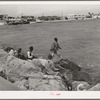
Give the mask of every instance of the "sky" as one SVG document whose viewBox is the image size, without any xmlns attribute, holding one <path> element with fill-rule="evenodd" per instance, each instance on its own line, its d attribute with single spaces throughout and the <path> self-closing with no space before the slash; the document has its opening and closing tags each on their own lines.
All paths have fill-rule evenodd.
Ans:
<svg viewBox="0 0 100 100">
<path fill-rule="evenodd" d="M 87 14 L 89 12 L 96 13 L 100 13 L 100 2 L 96 3 L 90 3 L 92 2 L 86 3 L 87 2 L 83 3 L 82 2 L 80 3 L 73 2 L 67 3 L 69 2 L 62 3 L 64 2 L 58 3 L 57 4 L 57 0 L 54 4 L 53 2 L 51 3 L 47 2 L 43 3 L 44 2 L 40 3 L 36 2 L 38 3 L 31 2 L 27 3 L 20 2 L 22 3 L 15 2 L 13 3 L 8 2 L 10 3 L 4 3 L 0 2 L 0 14 L 8 14 L 10 16 L 14 16 L 29 15 L 39 16 L 44 15 L 60 15 L 60 16 L 64 15 L 64 16 L 68 14 Z"/>
</svg>

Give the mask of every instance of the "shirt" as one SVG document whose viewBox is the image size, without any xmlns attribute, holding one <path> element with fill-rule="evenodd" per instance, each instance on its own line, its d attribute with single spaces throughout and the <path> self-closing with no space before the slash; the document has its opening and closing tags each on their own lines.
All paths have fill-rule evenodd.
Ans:
<svg viewBox="0 0 100 100">
<path fill-rule="evenodd" d="M 9 53 L 10 56 L 14 56 L 14 50 L 12 48 Z"/>
<path fill-rule="evenodd" d="M 28 59 L 29 58 L 33 58 L 33 56 L 32 52 L 28 51 L 27 54 Z"/>
<path fill-rule="evenodd" d="M 57 43 L 56 41 L 52 43 L 51 48 L 50 50 L 53 51 L 57 51 L 58 49 L 62 49 L 61 48 L 58 43 L 58 41 Z"/>
</svg>

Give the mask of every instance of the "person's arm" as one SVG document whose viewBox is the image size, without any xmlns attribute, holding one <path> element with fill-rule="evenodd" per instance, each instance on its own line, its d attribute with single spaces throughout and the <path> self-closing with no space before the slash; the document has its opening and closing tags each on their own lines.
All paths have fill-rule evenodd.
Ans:
<svg viewBox="0 0 100 100">
<path fill-rule="evenodd" d="M 61 49 L 60 45 L 57 43 L 58 44 L 58 48 Z"/>
</svg>

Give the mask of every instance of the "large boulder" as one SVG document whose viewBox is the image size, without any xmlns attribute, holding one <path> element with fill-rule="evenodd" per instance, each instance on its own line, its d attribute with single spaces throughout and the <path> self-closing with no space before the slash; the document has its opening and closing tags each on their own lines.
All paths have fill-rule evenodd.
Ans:
<svg viewBox="0 0 100 100">
<path fill-rule="evenodd" d="M 42 73 L 38 73 L 35 75 L 39 77 L 35 78 L 36 77 L 32 78 L 29 78 L 29 88 L 30 90 L 39 91 L 63 91 L 67 90 L 67 89 L 63 83 L 61 78 L 59 76 L 49 75 L 43 75 Z"/>
<path fill-rule="evenodd" d="M 90 75 L 93 81 L 93 83 L 92 81 L 93 85 L 97 85 L 95 84 L 100 83 L 100 65 L 98 64 L 94 65 L 92 65 L 85 69 Z"/>
<path fill-rule="evenodd" d="M 13 84 L 23 90 L 25 90 L 29 89 L 29 84 L 28 80 L 25 79 L 17 81 Z"/>
<path fill-rule="evenodd" d="M 72 84 L 72 90 L 75 91 L 80 91 L 87 90 L 90 86 L 87 82 L 81 81 L 74 81 Z"/>
<path fill-rule="evenodd" d="M 38 59 L 33 59 L 32 61 L 34 65 L 39 67 L 43 73 L 50 75 L 56 74 L 58 73 L 54 72 L 54 66 L 53 61 L 40 58 Z"/>
<path fill-rule="evenodd" d="M 0 49 L 0 71 L 1 71 L 5 68 L 7 59 L 8 57 L 8 53 L 6 52 L 2 49 Z"/>
<path fill-rule="evenodd" d="M 4 69 L 5 70 L 6 70 L 7 79 L 15 85 L 22 89 L 23 90 L 27 90 L 27 89 L 36 91 L 40 90 L 41 91 L 63 91 L 67 90 L 67 87 L 64 85 L 62 80 L 60 76 L 57 76 L 56 72 L 53 71 L 53 67 L 55 67 L 50 65 L 52 65 L 51 61 L 50 63 L 46 63 L 46 66 L 44 66 L 42 63 L 41 65 L 41 60 L 39 64 L 39 62 L 35 63 L 32 61 L 28 61 L 19 59 L 13 56 L 9 56 L 5 51 L 4 54 L 0 53 L 2 54 L 0 59 L 2 60 L 1 64 L 5 66 Z M 44 67 L 44 70 L 43 70 L 45 73 L 42 72 L 43 65 Z M 42 65 L 42 67 L 40 66 Z"/>
<path fill-rule="evenodd" d="M 66 75 L 65 76 L 69 76 L 69 78 L 70 80 L 74 80 L 74 81 L 85 81 L 85 82 L 88 82 L 89 84 L 92 84 L 92 79 L 90 76 L 86 71 L 83 71 L 83 69 L 78 65 L 76 63 L 68 59 L 63 59 L 55 63 L 55 67 L 59 69 L 60 73 L 66 73 Z M 70 74 L 69 74 L 70 73 Z M 70 75 L 70 76 L 69 75 Z"/>
<path fill-rule="evenodd" d="M 18 87 L 12 84 L 6 80 L 1 77 L 0 78 L 0 91 L 20 91 L 22 90 Z"/>
<path fill-rule="evenodd" d="M 54 64 L 59 64 L 62 68 L 67 69 L 69 69 L 73 71 L 80 71 L 81 70 L 80 66 L 75 63 L 72 61 L 68 59 L 63 59 L 59 61 Z"/>
<path fill-rule="evenodd" d="M 92 84 L 92 80 L 90 76 L 87 72 L 81 71 L 74 71 L 73 74 L 73 80 L 76 81 L 84 81 L 90 83 L 88 84 Z"/>
<path fill-rule="evenodd" d="M 99 83 L 94 86 L 88 89 L 88 91 L 100 91 L 100 83 Z"/>
<path fill-rule="evenodd" d="M 18 80 L 23 78 L 23 77 L 31 74 L 32 73 L 36 72 L 38 69 L 36 69 L 34 65 L 32 65 L 34 64 L 28 61 L 22 60 L 15 57 L 11 58 L 12 57 L 8 56 L 8 60 L 10 57 L 10 61 L 8 61 L 6 67 L 5 66 L 6 74 L 7 75 L 9 80 L 14 82 L 18 81 Z"/>
</svg>

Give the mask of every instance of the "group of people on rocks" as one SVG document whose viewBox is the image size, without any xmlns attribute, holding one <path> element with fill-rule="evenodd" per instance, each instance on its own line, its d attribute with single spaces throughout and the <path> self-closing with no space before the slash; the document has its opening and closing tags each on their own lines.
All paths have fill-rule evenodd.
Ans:
<svg viewBox="0 0 100 100">
<path fill-rule="evenodd" d="M 22 48 L 19 48 L 17 51 L 12 48 L 10 48 L 9 55 L 14 56 L 16 56 L 18 58 L 26 60 L 26 59 L 31 60 L 35 59 L 36 58 L 38 57 L 33 53 L 34 48 L 32 47 L 34 46 L 30 46 L 28 51 L 27 52 L 27 57 L 25 57 L 22 53 Z M 49 60 L 54 59 L 52 58 L 56 55 L 62 59 L 61 53 L 60 53 L 59 49 L 61 49 L 61 47 L 60 47 L 58 42 L 58 38 L 54 38 L 54 42 L 52 43 L 50 51 L 52 52 L 48 55 L 48 59 L 51 59 Z"/>
<path fill-rule="evenodd" d="M 38 62 L 39 60 L 43 66 L 42 67 L 42 71 L 46 73 L 49 73 L 48 70 L 50 71 L 49 68 L 53 67 L 51 66 L 52 64 L 52 60 L 55 55 L 57 55 L 62 61 L 62 56 L 59 50 L 60 48 L 61 50 L 61 48 L 58 42 L 58 38 L 54 38 L 54 40 L 52 44 L 51 45 L 50 51 L 52 52 L 48 55 L 48 60 L 44 59 L 38 59 Z M 38 58 L 37 55 L 36 56 L 33 52 L 34 50 L 33 46 L 30 46 L 28 51 L 27 52 L 27 57 L 24 56 L 22 52 L 22 48 L 19 48 L 17 51 L 12 48 L 8 48 L 7 51 L 8 51 L 10 56 L 14 56 L 20 59 L 22 59 L 27 60 L 25 59 L 29 60 L 33 60 L 33 62 L 37 61 L 37 58 Z M 67 83 L 65 84 L 70 92 L 71 89 L 72 91 L 72 83 L 70 83 L 70 82 L 65 76 L 63 72 L 61 75 L 61 77 L 64 83 Z M 85 90 L 83 85 L 81 84 L 80 83 L 77 87 L 77 89 L 78 91 L 83 90 Z M 6 77 L 4 73 L 6 72 L 1 71 L 0 74 L 0 76 L 7 78 Z M 48 66 L 49 64 L 50 67 L 46 67 L 46 64 Z M 53 75 L 53 71 L 51 71 L 50 74 L 52 73 Z M 54 67 L 53 68 L 54 70 Z"/>
<path fill-rule="evenodd" d="M 10 56 L 14 56 L 20 59 L 22 59 L 26 60 L 25 56 L 22 54 L 22 49 L 20 47 L 17 51 L 12 48 L 11 48 L 9 52 L 8 50 L 8 52 Z"/>
<path fill-rule="evenodd" d="M 29 60 L 32 60 L 34 62 L 39 61 L 40 62 L 42 66 L 41 67 L 41 71 L 45 74 L 50 74 L 54 75 L 52 74 L 56 75 L 60 74 L 56 71 L 58 70 L 55 71 L 55 69 L 56 69 L 53 65 L 52 67 L 53 63 L 53 61 L 52 60 L 55 55 L 57 55 L 62 61 L 62 56 L 59 50 L 60 48 L 61 50 L 61 48 L 58 42 L 58 38 L 54 38 L 54 40 L 52 44 L 51 43 L 51 48 L 50 49 L 51 53 L 48 55 L 48 59 L 47 60 L 45 59 L 38 58 L 37 55 L 36 56 L 33 52 L 34 50 L 33 46 L 30 46 L 28 51 L 27 52 L 27 57 L 24 56 L 22 52 L 22 48 L 19 48 L 17 51 L 12 48 L 10 49 L 9 54 L 10 56 L 14 56 L 20 59 L 22 59 L 27 60 L 25 59 Z M 65 78 L 65 75 L 61 74 L 61 77 L 63 81 L 67 87 L 70 92 L 72 89 L 72 82 L 71 84 L 69 80 Z M 77 90 L 80 90 L 80 87 L 82 87 L 82 85 L 79 85 L 77 88 Z M 1 73 L 3 76 L 4 78 L 4 75 L 2 73 L 1 71 Z M 53 69 L 54 71 L 50 70 Z M 48 67 L 49 66 L 51 67 Z"/>
</svg>

